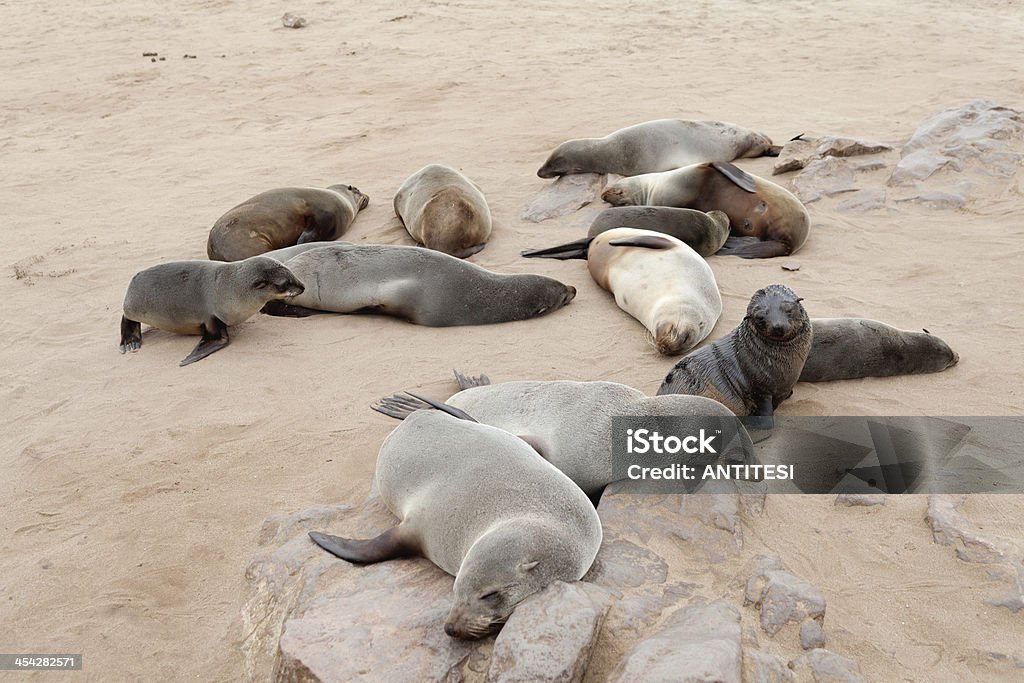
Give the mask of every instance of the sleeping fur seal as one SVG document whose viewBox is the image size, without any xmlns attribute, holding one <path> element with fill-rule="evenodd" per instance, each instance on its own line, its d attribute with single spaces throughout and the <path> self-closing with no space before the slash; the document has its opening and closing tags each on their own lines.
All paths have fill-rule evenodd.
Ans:
<svg viewBox="0 0 1024 683">
<path fill-rule="evenodd" d="M 661 119 L 638 124 L 618 130 L 602 138 L 589 138 L 570 140 L 559 145 L 550 155 L 537 174 L 540 178 L 551 178 L 568 174 L 591 173 L 605 174 L 610 173 L 627 176 L 665 171 L 693 164 L 714 161 L 731 161 L 741 157 L 777 156 L 780 149 L 766 136 L 729 123 L 714 121 L 700 121 L 673 119 Z"/>
<path fill-rule="evenodd" d="M 492 231 L 492 218 L 486 199 L 478 186 L 455 169 L 440 164 L 431 164 L 419 170 L 403 182 L 394 199 L 395 212 L 411 236 L 421 245 L 460 258 L 467 258 L 483 249 Z"/>
<path fill-rule="evenodd" d="M 396 526 L 371 540 L 355 540 L 314 532 L 309 536 L 324 549 L 350 562 L 373 563 L 409 555 L 422 555 L 454 577 L 454 603 L 444 626 L 447 635 L 469 639 L 481 638 L 502 625 L 522 600 L 555 581 L 577 581 L 590 569 L 603 538 L 598 514 L 580 488 L 520 439 L 500 429 L 434 410 L 418 410 L 407 417 L 383 442 L 377 461 L 375 478 L 382 500 L 400 521 Z"/>
<path fill-rule="evenodd" d="M 325 189 L 298 187 L 273 189 L 257 195 L 233 208 L 216 221 L 208 236 L 207 253 L 211 260 L 236 261 L 288 246 L 315 241 L 330 241 L 338 238 L 349 228 L 359 211 L 368 205 L 368 197 L 352 185 L 332 185 Z"/>
<path fill-rule="evenodd" d="M 563 307 L 575 297 L 576 289 L 548 277 L 532 274 L 500 274 L 448 255 L 420 247 L 381 245 L 357 245 L 333 241 L 316 248 L 307 249 L 285 261 L 287 268 L 308 285 L 302 294 L 282 302 L 273 302 L 264 309 L 265 314 L 303 317 L 318 312 L 349 313 L 366 310 L 402 318 L 416 324 L 437 327 L 499 323 L 532 318 Z M 300 247 L 294 247 L 284 253 L 294 253 Z"/>
<path fill-rule="evenodd" d="M 589 272 L 596 283 L 604 289 L 612 292 L 619 307 L 644 324 L 650 333 L 659 352 L 669 355 L 683 353 L 696 345 L 711 332 L 722 312 L 721 296 L 711 268 L 692 248 L 674 237 L 645 230 L 617 228 L 604 232 L 593 238 L 573 258 L 587 258 Z M 523 255 L 537 255 L 535 251 Z"/>
<path fill-rule="evenodd" d="M 202 359 L 229 344 L 228 327 L 239 324 L 258 312 L 267 302 L 301 294 L 305 288 L 289 269 L 274 259 L 258 256 L 238 262 L 228 263 L 200 260 L 173 262 L 156 265 L 137 273 L 130 282 L 123 305 L 120 352 L 137 351 L 142 344 L 141 323 L 180 334 L 202 335 L 202 339 L 180 365 L 186 365 Z"/>
<path fill-rule="evenodd" d="M 901 330 L 877 321 L 857 318 L 812 319 L 813 344 L 800 376 L 800 381 L 813 382 L 940 372 L 957 364 L 959 357 L 943 340 L 926 332 L 921 333 Z"/>
<path fill-rule="evenodd" d="M 602 192 L 602 198 L 614 206 L 639 205 L 653 205 L 691 208 L 703 211 L 721 210 L 729 216 L 732 235 L 718 254 L 754 258 L 763 258 L 793 254 L 807 239 L 810 227 L 810 217 L 802 203 L 789 191 L 774 183 L 747 173 L 729 162 L 715 162 L 687 166 L 671 171 L 641 175 L 620 180 Z"/>
<path fill-rule="evenodd" d="M 810 320 L 798 297 L 787 287 L 776 283 L 757 291 L 750 300 L 746 316 L 740 324 L 726 336 L 685 356 L 668 373 L 658 391 L 658 395 L 678 393 L 703 396 L 719 401 L 739 416 L 771 417 L 778 404 L 791 395 L 811 348 L 813 334 Z"/>
<path fill-rule="evenodd" d="M 710 431 L 723 420 L 736 421 L 734 414 L 716 401 L 697 396 L 674 395 L 650 397 L 631 387 L 606 381 L 512 381 L 492 385 L 487 377 L 469 378 L 455 372 L 461 390 L 446 400 L 446 404 L 464 411 L 480 421 L 517 435 L 532 446 L 544 458 L 564 473 L 593 500 L 598 499 L 605 486 L 614 481 L 611 438 L 613 417 L 674 416 L 708 418 Z M 398 419 L 423 405 L 402 395 L 381 399 L 373 408 Z M 726 459 L 747 462 L 746 458 L 752 454 L 751 438 L 741 426 L 732 422 L 740 437 L 740 443 L 720 455 Z"/>
<path fill-rule="evenodd" d="M 592 238 L 611 229 L 621 227 L 645 230 L 669 235 L 687 244 L 702 257 L 713 255 L 725 244 L 730 232 L 729 217 L 721 211 L 704 212 L 691 209 L 655 206 L 627 206 L 606 209 L 595 218 L 589 230 L 588 237 L 551 248 L 523 251 L 523 257 L 540 257 L 560 259 L 586 258 Z"/>
</svg>

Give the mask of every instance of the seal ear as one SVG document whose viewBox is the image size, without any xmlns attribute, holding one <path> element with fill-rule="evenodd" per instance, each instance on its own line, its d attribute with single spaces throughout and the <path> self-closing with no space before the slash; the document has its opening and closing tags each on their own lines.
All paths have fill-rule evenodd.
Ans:
<svg viewBox="0 0 1024 683">
<path fill-rule="evenodd" d="M 539 561 L 531 561 L 533 562 L 521 563 L 517 568 L 520 573 L 525 573 L 533 569 L 539 565 Z"/>
</svg>

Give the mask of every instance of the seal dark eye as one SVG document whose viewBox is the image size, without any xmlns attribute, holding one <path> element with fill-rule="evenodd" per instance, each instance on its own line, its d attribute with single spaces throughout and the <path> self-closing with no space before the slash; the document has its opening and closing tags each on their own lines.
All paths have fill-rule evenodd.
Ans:
<svg viewBox="0 0 1024 683">
<path fill-rule="evenodd" d="M 483 595 L 479 599 L 482 601 L 492 601 L 496 599 L 500 595 L 499 591 L 493 591 Z"/>
<path fill-rule="evenodd" d="M 268 284 L 268 282 L 263 280 L 261 280 L 254 283 L 253 286 L 256 289 L 261 289 L 265 288 Z"/>
</svg>

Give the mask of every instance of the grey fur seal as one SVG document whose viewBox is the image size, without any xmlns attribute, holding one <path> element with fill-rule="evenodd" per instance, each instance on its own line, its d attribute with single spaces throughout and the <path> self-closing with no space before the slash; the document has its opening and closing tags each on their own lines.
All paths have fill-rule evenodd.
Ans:
<svg viewBox="0 0 1024 683">
<path fill-rule="evenodd" d="M 222 261 L 237 261 L 284 247 L 315 241 L 329 241 L 340 237 L 350 226 L 361 209 L 367 208 L 369 198 L 353 185 L 331 185 L 325 189 L 301 187 L 278 188 L 261 193 L 234 207 L 218 219 L 212 228 L 208 237 L 207 252 L 210 259 Z"/>
<path fill-rule="evenodd" d="M 922 333 L 902 330 L 874 320 L 855 318 L 811 319 L 813 330 L 813 344 L 800 376 L 800 381 L 813 382 L 940 372 L 959 363 L 959 356 L 946 342 L 926 331 Z"/>
<path fill-rule="evenodd" d="M 557 146 L 536 174 L 543 179 L 564 175 L 584 173 L 615 174 L 628 176 L 665 171 L 697 163 L 732 160 L 745 157 L 777 156 L 780 149 L 765 135 L 726 122 L 671 119 L 661 119 L 638 124 L 618 130 L 602 138 L 589 138 L 570 140 Z"/>
<path fill-rule="evenodd" d="M 486 376 L 475 378 L 455 373 L 461 390 L 447 399 L 446 404 L 463 411 L 480 421 L 516 435 L 528 443 L 544 458 L 564 473 L 593 500 L 598 499 L 605 486 L 615 481 L 612 458 L 612 417 L 632 417 L 682 416 L 706 418 L 716 426 L 720 420 L 737 420 L 732 412 L 718 402 L 698 396 L 677 395 L 648 397 L 637 389 L 620 384 L 602 381 L 514 381 L 492 384 Z M 421 406 L 418 401 L 399 396 L 381 399 L 373 409 L 398 419 Z M 737 424 L 741 442 L 737 448 L 721 453 L 722 457 L 743 459 L 752 453 L 751 437 Z"/>
<path fill-rule="evenodd" d="M 791 192 L 772 182 L 752 175 L 726 161 L 692 165 L 661 173 L 653 173 L 622 179 L 604 190 L 601 198 L 615 206 L 638 205 L 655 205 L 691 208 L 703 211 L 721 210 L 729 216 L 732 235 L 718 254 L 739 256 L 745 258 L 764 258 L 793 254 L 805 243 L 810 229 L 810 217 L 805 207 Z"/>
<path fill-rule="evenodd" d="M 437 327 L 499 323 L 532 318 L 565 306 L 575 297 L 576 289 L 549 277 L 532 274 L 499 274 L 443 253 L 419 247 L 384 245 L 358 245 L 333 241 L 314 248 L 302 244 L 303 251 L 284 261 L 288 268 L 307 285 L 305 291 L 289 300 L 269 303 L 264 312 L 273 315 L 304 316 L 319 312 L 349 313 L 366 310 L 402 318 L 416 324 Z M 271 254 L 294 253 L 300 246 Z"/>
<path fill-rule="evenodd" d="M 757 291 L 749 302 L 746 316 L 740 324 L 726 336 L 685 356 L 668 373 L 658 391 L 658 395 L 675 394 L 699 395 L 719 401 L 739 416 L 771 417 L 779 403 L 791 395 L 811 348 L 813 333 L 810 319 L 796 294 L 785 285 L 774 284 Z"/>
<path fill-rule="evenodd" d="M 614 228 L 589 239 L 583 247 L 567 258 L 587 258 L 589 272 L 596 283 L 604 289 L 612 292 L 619 307 L 641 322 L 648 329 L 659 352 L 669 355 L 683 353 L 696 345 L 710 333 L 722 313 L 721 296 L 711 268 L 692 248 L 674 237 L 650 231 L 627 228 Z M 537 252 L 523 252 L 524 256 L 544 255 Z"/>
<path fill-rule="evenodd" d="M 120 352 L 137 351 L 142 344 L 141 323 L 179 334 L 202 335 L 202 339 L 180 365 L 186 365 L 202 359 L 229 344 L 228 327 L 239 324 L 255 314 L 268 302 L 300 294 L 304 291 L 304 286 L 289 269 L 274 259 L 258 256 L 230 263 L 197 260 L 163 263 L 138 272 L 130 281 L 123 305 Z"/>
<path fill-rule="evenodd" d="M 432 164 L 419 170 L 404 181 L 394 199 L 394 211 L 411 236 L 421 245 L 460 258 L 471 256 L 483 249 L 492 231 L 492 218 L 486 199 L 478 186 L 457 170 L 444 165 Z"/>
<path fill-rule="evenodd" d="M 550 248 L 521 252 L 524 257 L 540 257 L 560 259 L 586 258 L 591 240 L 603 232 L 620 227 L 647 230 L 669 235 L 687 244 L 702 257 L 707 257 L 719 251 L 727 240 L 730 232 L 729 217 L 723 212 L 715 210 L 707 213 L 692 209 L 655 206 L 627 206 L 605 209 L 595 218 L 589 230 L 588 237 Z"/>
<path fill-rule="evenodd" d="M 395 527 L 370 540 L 353 540 L 312 531 L 311 538 L 324 549 L 350 562 L 373 563 L 409 555 L 422 555 L 454 577 L 454 603 L 443 628 L 449 636 L 468 639 L 481 638 L 502 625 L 522 600 L 555 581 L 577 581 L 591 568 L 603 538 L 598 514 L 580 488 L 520 439 L 500 429 L 457 417 L 455 411 L 418 410 L 409 415 L 385 440 L 378 455 L 375 478 L 382 500 L 400 521 Z"/>
</svg>

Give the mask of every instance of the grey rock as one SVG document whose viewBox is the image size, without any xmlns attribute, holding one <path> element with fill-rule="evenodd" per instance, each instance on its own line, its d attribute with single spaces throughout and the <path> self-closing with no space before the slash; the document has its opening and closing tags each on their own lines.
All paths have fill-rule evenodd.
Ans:
<svg viewBox="0 0 1024 683">
<path fill-rule="evenodd" d="M 882 493 L 876 494 L 845 494 L 838 494 L 835 501 L 835 505 L 839 505 L 851 507 L 854 506 L 877 506 L 886 504 L 886 495 Z"/>
<path fill-rule="evenodd" d="M 575 682 L 582 680 L 600 629 L 612 601 L 612 595 L 608 590 L 588 584 L 556 582 L 540 593 L 530 597 L 518 606 L 496 639 L 486 680 L 497 683 L 542 681 Z"/>
<path fill-rule="evenodd" d="M 744 680 L 753 683 L 788 683 L 796 679 L 793 673 L 782 658 L 756 650 L 750 650 L 744 649 L 745 661 Z"/>
<path fill-rule="evenodd" d="M 870 189 L 861 189 L 852 193 L 843 201 L 836 206 L 837 210 L 847 212 L 865 212 L 886 208 L 886 190 L 878 188 L 872 188 Z"/>
<path fill-rule="evenodd" d="M 307 21 L 304 17 L 288 12 L 283 15 L 282 20 L 282 25 L 287 28 L 298 29 L 307 25 Z"/>
<path fill-rule="evenodd" d="M 722 601 L 717 601 L 704 605 L 691 605 L 678 610 L 670 616 L 656 634 L 642 641 L 628 653 L 612 673 L 609 680 L 628 682 L 643 680 L 648 683 L 663 681 L 676 683 L 686 681 L 719 681 L 740 683 L 742 672 L 742 658 L 740 616 L 737 608 Z"/>
<path fill-rule="evenodd" d="M 847 137 L 830 135 L 821 137 L 803 137 L 798 140 L 791 141 L 784 146 L 773 168 L 773 175 L 801 169 L 807 166 L 813 161 L 828 157 L 847 157 L 878 153 L 891 150 L 892 146 L 882 143 L 859 140 Z"/>
<path fill-rule="evenodd" d="M 759 566 L 749 578 L 745 589 L 745 604 L 753 604 L 760 612 L 760 622 L 763 629 L 771 635 L 778 633 L 787 623 L 802 624 L 807 618 L 822 622 L 825 616 L 826 602 L 822 592 L 811 584 L 796 576 L 780 568 L 777 558 L 761 558 Z"/>
<path fill-rule="evenodd" d="M 809 650 L 824 647 L 826 642 L 824 630 L 820 624 L 813 619 L 808 619 L 801 625 L 800 632 L 800 641 L 802 649 Z"/>
<path fill-rule="evenodd" d="M 574 174 L 562 176 L 547 186 L 530 201 L 521 214 L 521 219 L 533 222 L 538 222 L 572 213 L 597 199 L 604 186 L 605 175 L 588 173 L 586 174 Z"/>
<path fill-rule="evenodd" d="M 844 160 L 833 157 L 826 157 L 811 161 L 793 180 L 793 193 L 804 203 L 811 203 L 824 197 L 858 190 L 853 167 Z"/>
<path fill-rule="evenodd" d="M 960 209 L 966 206 L 968 200 L 964 195 L 954 192 L 925 192 L 903 198 L 896 200 L 899 202 L 910 202 L 922 204 L 934 209 Z"/>
<path fill-rule="evenodd" d="M 791 271 L 795 272 L 800 270 L 800 263 L 795 261 L 786 261 L 781 264 L 781 268 L 784 270 Z"/>
<path fill-rule="evenodd" d="M 799 672 L 807 668 L 816 683 L 862 683 L 866 680 L 862 675 L 858 664 L 826 649 L 815 649 L 798 658 L 791 663 L 794 669 Z"/>
</svg>

